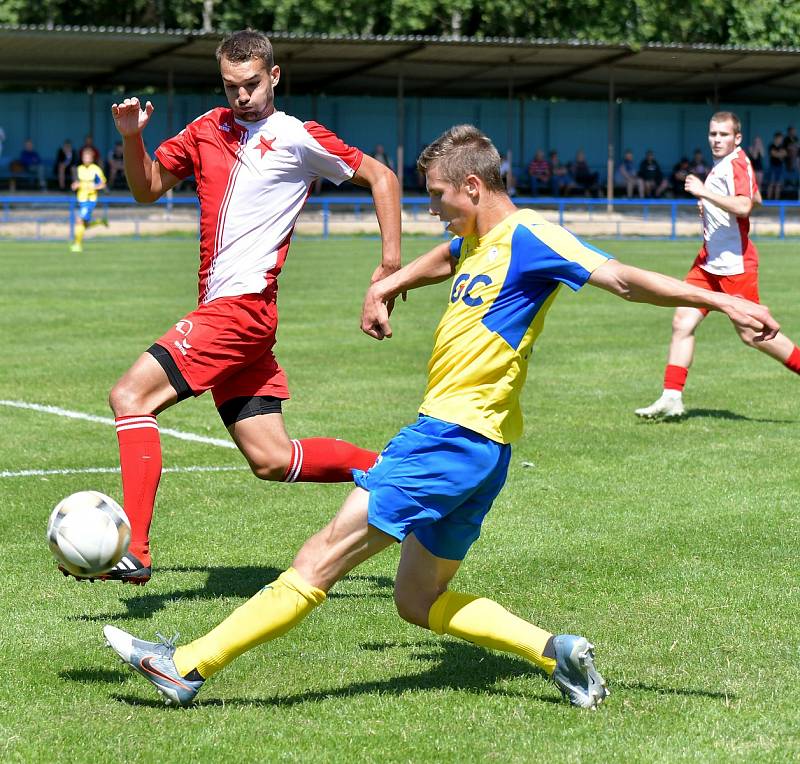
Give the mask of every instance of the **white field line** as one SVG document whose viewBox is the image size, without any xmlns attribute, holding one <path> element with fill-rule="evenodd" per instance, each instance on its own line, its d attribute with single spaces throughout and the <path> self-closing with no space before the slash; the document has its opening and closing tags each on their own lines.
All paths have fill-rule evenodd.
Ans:
<svg viewBox="0 0 800 764">
<path fill-rule="evenodd" d="M 86 468 L 75 468 L 43 470 L 0 471 L 0 478 L 7 478 L 64 475 L 93 474 L 111 474 L 120 472 L 120 468 L 106 467 L 90 467 Z M 246 466 L 194 466 L 163 468 L 161 473 L 223 472 L 249 470 Z"/>
<path fill-rule="evenodd" d="M 108 425 L 115 426 L 115 419 L 108 417 L 102 417 L 81 412 L 72 411 L 53 406 L 30 403 L 22 401 L 0 400 L 0 405 L 16 408 L 51 414 L 67 418 L 76 419 Z M 159 428 L 160 434 L 169 436 L 188 441 L 198 442 L 221 447 L 235 449 L 236 445 L 230 440 L 214 438 L 167 428 Z"/>
</svg>

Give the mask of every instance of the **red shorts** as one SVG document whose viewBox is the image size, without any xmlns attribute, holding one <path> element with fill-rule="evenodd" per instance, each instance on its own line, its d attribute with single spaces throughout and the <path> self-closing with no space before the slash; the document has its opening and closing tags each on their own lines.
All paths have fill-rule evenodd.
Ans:
<svg viewBox="0 0 800 764">
<path fill-rule="evenodd" d="M 759 304 L 758 279 L 758 271 L 752 271 L 730 276 L 720 276 L 707 272 L 695 263 L 690 270 L 684 280 L 686 283 L 712 291 L 744 298 Z M 708 309 L 698 308 L 705 316 L 709 313 Z"/>
<path fill-rule="evenodd" d="M 197 395 L 210 389 L 217 407 L 229 400 L 238 397 L 271 396 L 282 399 L 290 398 L 285 373 L 278 364 L 272 351 L 276 339 L 277 317 L 276 292 L 274 286 L 262 293 L 220 298 L 199 306 L 155 342 L 168 352 L 193 393 Z"/>
</svg>

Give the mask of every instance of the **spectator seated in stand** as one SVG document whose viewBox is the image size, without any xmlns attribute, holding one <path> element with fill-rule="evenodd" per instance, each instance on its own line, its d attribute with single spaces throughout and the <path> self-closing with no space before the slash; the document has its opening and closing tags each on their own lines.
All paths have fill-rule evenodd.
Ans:
<svg viewBox="0 0 800 764">
<path fill-rule="evenodd" d="M 674 166 L 670 177 L 670 181 L 673 198 L 687 198 L 691 196 L 685 189 L 685 184 L 686 178 L 691 172 L 689 159 L 683 156 Z"/>
<path fill-rule="evenodd" d="M 640 164 L 638 175 L 644 182 L 646 196 L 658 198 L 662 196 L 669 186 L 669 182 L 664 176 L 659 164 L 655 158 L 652 150 L 648 149 L 645 157 Z"/>
<path fill-rule="evenodd" d="M 16 178 L 30 179 L 36 183 L 41 190 L 46 190 L 45 170 L 41 157 L 34 147 L 32 139 L 27 139 L 24 143 L 23 149 L 17 159 L 12 162 L 9 167 L 11 175 L 11 190 L 16 190 L 15 182 Z"/>
<path fill-rule="evenodd" d="M 710 167 L 707 163 L 700 149 L 695 149 L 692 160 L 689 167 L 690 173 L 698 177 L 699 179 L 704 181 L 710 171 Z"/>
<path fill-rule="evenodd" d="M 68 190 L 73 180 L 74 173 L 78 163 L 78 156 L 70 140 L 66 139 L 59 148 L 53 169 L 53 173 L 57 180 L 59 190 L 64 191 Z"/>
<path fill-rule="evenodd" d="M 644 181 L 638 176 L 632 150 L 628 149 L 624 153 L 622 162 L 619 165 L 615 174 L 615 186 L 619 188 L 625 188 L 626 198 L 632 198 L 634 190 L 637 190 L 639 198 L 644 198 Z"/>
<path fill-rule="evenodd" d="M 124 158 L 122 141 L 117 141 L 112 150 L 108 152 L 106 159 L 108 179 L 108 183 L 107 188 L 114 189 L 118 178 L 122 178 L 122 184 L 125 185 Z"/>
<path fill-rule="evenodd" d="M 537 149 L 533 158 L 529 164 L 527 170 L 530 181 L 531 194 L 536 196 L 543 192 L 547 194 L 555 194 L 552 184 L 552 177 L 550 165 L 545 157 L 543 149 Z"/>
<path fill-rule="evenodd" d="M 568 166 L 569 172 L 572 178 L 573 188 L 587 196 L 595 196 L 599 190 L 599 174 L 592 171 L 586 160 L 585 154 L 583 150 L 578 150 L 574 160 Z"/>
<path fill-rule="evenodd" d="M 549 162 L 551 173 L 551 184 L 552 194 L 555 196 L 563 195 L 573 186 L 572 179 L 566 166 L 562 164 L 556 151 L 550 150 Z"/>
</svg>

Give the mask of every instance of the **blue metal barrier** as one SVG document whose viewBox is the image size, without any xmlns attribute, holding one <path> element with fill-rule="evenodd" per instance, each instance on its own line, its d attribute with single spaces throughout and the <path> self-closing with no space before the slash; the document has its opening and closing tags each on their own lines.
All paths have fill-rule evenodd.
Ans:
<svg viewBox="0 0 800 764">
<path fill-rule="evenodd" d="M 564 226 L 567 211 L 586 211 L 591 216 L 593 210 L 608 212 L 621 211 L 631 208 L 641 208 L 641 219 L 646 223 L 651 222 L 651 211 L 662 210 L 668 214 L 670 239 L 678 238 L 677 228 L 680 210 L 695 210 L 698 203 L 692 199 L 615 199 L 611 204 L 604 198 L 562 197 L 530 197 L 518 196 L 513 199 L 518 206 L 557 211 L 558 223 Z M 43 223 L 63 223 L 68 226 L 70 239 L 74 236 L 74 227 L 77 219 L 78 205 L 74 195 L 33 194 L 0 196 L 0 225 L 17 222 L 37 223 L 37 234 L 34 238 L 41 239 L 40 230 Z M 321 213 L 323 238 L 330 236 L 331 211 L 336 208 L 349 207 L 357 221 L 365 214 L 372 215 L 372 199 L 368 196 L 327 196 L 308 198 L 305 209 L 319 209 Z M 787 210 L 794 210 L 800 222 L 800 201 L 766 201 L 762 207 L 777 212 L 778 238 L 785 239 Z M 403 197 L 402 204 L 410 218 L 415 221 L 428 216 L 428 198 L 423 196 Z M 101 195 L 98 200 L 99 211 L 107 216 L 111 207 L 142 207 L 130 196 L 115 196 Z M 148 207 L 163 207 L 168 210 L 177 207 L 199 206 L 196 196 L 175 196 L 171 198 L 164 197 Z M 21 216 L 14 213 L 22 207 L 29 213 Z M 41 210 L 42 215 L 30 215 L 31 211 Z M 137 223 L 134 236 L 140 236 Z M 617 236 L 623 236 L 618 227 Z"/>
</svg>

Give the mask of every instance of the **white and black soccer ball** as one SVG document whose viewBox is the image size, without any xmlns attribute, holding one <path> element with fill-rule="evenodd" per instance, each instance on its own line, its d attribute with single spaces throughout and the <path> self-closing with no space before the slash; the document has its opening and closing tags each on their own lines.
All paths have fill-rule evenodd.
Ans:
<svg viewBox="0 0 800 764">
<path fill-rule="evenodd" d="M 89 490 L 72 494 L 59 502 L 50 515 L 47 531 L 49 546 L 56 560 L 69 572 L 80 577 L 98 576 L 108 572 L 122 557 L 127 551 L 130 540 L 130 523 L 121 506 L 113 499 L 99 492 Z"/>
</svg>

